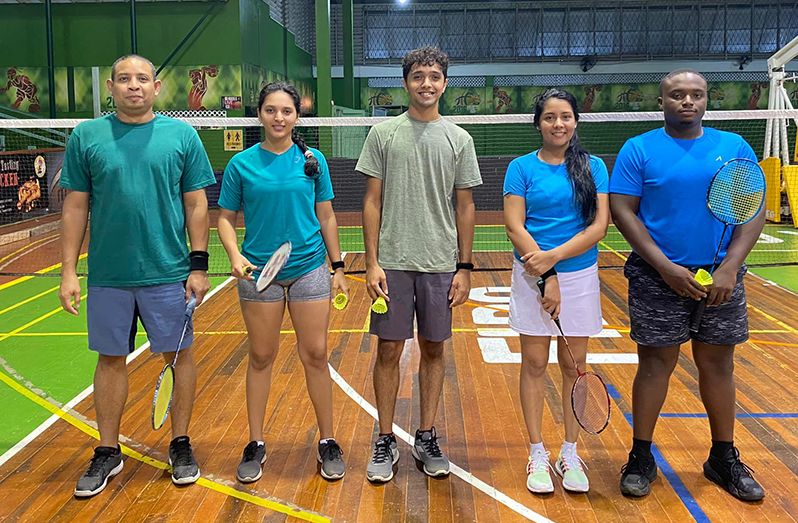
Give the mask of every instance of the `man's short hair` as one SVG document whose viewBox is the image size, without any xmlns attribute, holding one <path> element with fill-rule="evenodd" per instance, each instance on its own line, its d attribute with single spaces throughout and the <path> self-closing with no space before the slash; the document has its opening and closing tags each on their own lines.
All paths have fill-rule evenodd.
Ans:
<svg viewBox="0 0 798 523">
<path fill-rule="evenodd" d="M 703 74 L 691 68 L 680 68 L 674 70 L 670 72 L 660 81 L 659 88 L 659 92 L 660 96 L 664 96 L 664 88 L 666 83 L 671 79 L 682 74 L 693 74 L 698 76 L 706 82 L 706 79 Z"/>
<path fill-rule="evenodd" d="M 153 64 L 150 60 L 140 55 L 134 54 L 129 54 L 123 56 L 119 58 L 113 63 L 112 67 L 112 71 L 111 80 L 115 82 L 115 75 L 118 64 L 125 60 L 133 58 L 138 59 L 145 62 L 150 66 L 152 74 L 153 80 L 155 79 L 156 75 L 156 69 Z"/>
<path fill-rule="evenodd" d="M 431 65 L 435 64 L 439 65 L 443 73 L 444 78 L 447 78 L 449 60 L 447 55 L 439 48 L 431 46 L 424 46 L 408 53 L 404 58 L 402 63 L 403 71 L 403 76 L 406 81 L 413 67 L 417 65 Z"/>
</svg>

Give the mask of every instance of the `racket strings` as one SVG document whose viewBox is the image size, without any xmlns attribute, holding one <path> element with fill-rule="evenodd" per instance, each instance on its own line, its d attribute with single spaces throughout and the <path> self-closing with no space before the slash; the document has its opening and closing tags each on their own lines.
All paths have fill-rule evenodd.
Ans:
<svg viewBox="0 0 798 523">
<path fill-rule="evenodd" d="M 711 211 L 721 222 L 731 225 L 738 225 L 748 222 L 757 215 L 764 199 L 765 189 L 765 181 L 761 169 L 756 163 L 748 161 L 733 161 L 726 165 L 717 173 L 710 186 L 707 197 L 708 205 Z"/>
<path fill-rule="evenodd" d="M 608 395 L 602 380 L 597 374 L 587 373 L 577 379 L 572 392 L 572 404 L 575 417 L 581 426 L 588 432 L 596 434 L 602 431 L 607 425 L 610 414 L 610 405 Z"/>
</svg>

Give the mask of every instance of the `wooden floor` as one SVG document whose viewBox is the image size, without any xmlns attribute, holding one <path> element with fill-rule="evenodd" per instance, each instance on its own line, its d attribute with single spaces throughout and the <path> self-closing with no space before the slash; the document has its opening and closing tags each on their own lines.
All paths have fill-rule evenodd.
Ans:
<svg viewBox="0 0 798 523">
<path fill-rule="evenodd" d="M 333 484 L 317 475 L 316 452 L 317 432 L 289 319 L 285 320 L 266 418 L 267 459 L 262 479 L 248 486 L 235 482 L 235 470 L 248 439 L 244 388 L 248 344 L 234 286 L 230 283 L 197 310 L 195 317 L 199 382 L 191 436 L 204 479 L 189 487 L 175 488 L 164 469 L 169 433 L 151 431 L 149 416 L 152 388 L 163 361 L 146 352 L 130 364 L 130 393 L 121 431 L 128 453 L 124 470 L 94 499 L 76 499 L 72 494 L 76 479 L 84 472 L 96 442 L 89 434 L 94 416 L 94 396 L 85 399 L 0 468 L 0 522 L 269 522 L 301 520 L 347 522 L 514 522 L 518 521 L 593 522 L 798 522 L 798 329 L 798 296 L 749 275 L 747 281 L 752 340 L 737 350 L 738 419 L 736 441 L 744 459 L 768 493 L 763 503 L 748 504 L 736 500 L 702 477 L 701 466 L 708 453 L 709 431 L 698 392 L 697 371 L 687 346 L 671 381 L 670 394 L 655 434 L 660 472 L 649 497 L 633 500 L 619 495 L 618 484 L 631 440 L 631 387 L 636 366 L 628 361 L 635 350 L 627 331 L 626 282 L 620 270 L 601 270 L 603 314 L 608 324 L 605 336 L 590 340 L 590 352 L 605 362 L 591 365 L 614 389 L 613 418 L 602 436 L 580 435 L 580 454 L 588 464 L 592 490 L 586 495 L 565 494 L 557 478 L 554 495 L 536 496 L 525 490 L 527 442 L 518 395 L 518 340 L 506 330 L 506 306 L 510 272 L 475 272 L 471 304 L 454 311 L 454 338 L 445 344 L 447 371 L 436 427 L 455 471 L 446 479 L 430 479 L 417 469 L 407 444 L 399 441 L 401 456 L 394 481 L 382 486 L 366 482 L 365 472 L 377 426 L 368 410 L 374 403 L 371 375 L 376 343 L 365 330 L 369 301 L 362 283 L 350 279 L 353 298 L 345 312 L 333 312 L 328 342 L 334 378 L 335 434 L 344 451 L 348 475 Z M 395 423 L 403 430 L 413 433 L 419 420 L 417 380 L 418 346 L 405 352 Z M 555 455 L 562 439 L 558 366 L 549 365 L 543 438 Z M 348 255 L 348 268 L 362 268 L 362 256 Z M 478 264 L 484 267 L 496 262 L 484 254 Z"/>
</svg>

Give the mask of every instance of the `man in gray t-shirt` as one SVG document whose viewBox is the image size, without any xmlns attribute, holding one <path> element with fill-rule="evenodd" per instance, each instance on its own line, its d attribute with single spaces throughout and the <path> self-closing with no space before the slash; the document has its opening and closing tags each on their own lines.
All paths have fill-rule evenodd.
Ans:
<svg viewBox="0 0 798 523">
<path fill-rule="evenodd" d="M 448 57 L 437 48 L 425 47 L 409 52 L 403 62 L 403 84 L 410 96 L 409 112 L 372 127 L 355 169 L 368 177 L 364 200 L 363 223 L 367 271 L 367 289 L 373 301 L 382 296 L 389 304 L 386 314 L 372 313 L 370 332 L 379 338 L 377 359 L 374 371 L 374 383 L 380 431 L 367 472 L 368 480 L 385 482 L 393 478 L 393 467 L 399 456 L 392 425 L 399 383 L 399 362 L 406 340 L 414 337 L 414 315 L 418 325 L 418 340 L 421 353 L 419 376 L 421 423 L 416 433 L 413 454 L 428 475 L 439 476 L 449 474 L 449 461 L 439 448 L 433 423 L 444 379 L 443 343 L 451 337 L 452 308 L 465 303 L 470 291 L 470 276 L 475 214 L 471 188 L 482 183 L 472 138 L 466 131 L 439 116 L 438 103 L 447 85 Z M 456 201 L 456 210 L 452 204 L 453 195 Z"/>
</svg>

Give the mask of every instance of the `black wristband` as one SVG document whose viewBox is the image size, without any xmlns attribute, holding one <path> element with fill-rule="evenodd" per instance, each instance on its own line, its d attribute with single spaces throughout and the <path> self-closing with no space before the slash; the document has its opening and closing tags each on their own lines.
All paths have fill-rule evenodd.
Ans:
<svg viewBox="0 0 798 523">
<path fill-rule="evenodd" d="M 209 253 L 205 251 L 191 251 L 189 254 L 190 267 L 190 271 L 208 271 L 208 267 Z"/>
<path fill-rule="evenodd" d="M 337 270 L 338 269 L 344 269 L 346 264 L 342 261 L 336 261 L 331 263 L 331 267 L 333 271 Z"/>
<path fill-rule="evenodd" d="M 474 269 L 474 264 L 472 263 L 462 262 L 458 262 L 456 265 L 456 269 L 457 271 L 462 270 L 466 270 L 473 271 Z"/>
<path fill-rule="evenodd" d="M 556 269 L 552 268 L 550 270 L 545 273 L 541 275 L 541 279 L 545 281 L 546 280 L 550 277 L 553 276 L 557 275 Z"/>
</svg>

